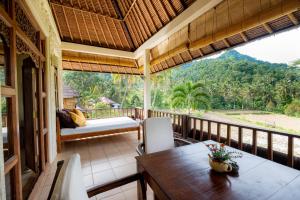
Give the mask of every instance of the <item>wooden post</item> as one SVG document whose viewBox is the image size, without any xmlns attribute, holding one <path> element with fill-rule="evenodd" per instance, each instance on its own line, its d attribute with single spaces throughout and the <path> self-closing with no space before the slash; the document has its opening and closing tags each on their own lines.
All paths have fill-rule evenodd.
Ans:
<svg viewBox="0 0 300 200">
<path fill-rule="evenodd" d="M 208 121 L 208 140 L 211 140 L 211 121 Z"/>
<path fill-rule="evenodd" d="M 238 147 L 241 151 L 243 148 L 243 132 L 242 127 L 239 127 L 238 130 Z"/>
<path fill-rule="evenodd" d="M 152 110 L 148 110 L 148 118 L 152 117 Z"/>
<path fill-rule="evenodd" d="M 181 131 L 183 138 L 187 138 L 188 137 L 189 129 L 189 119 L 188 115 L 182 115 L 182 129 Z"/>
<path fill-rule="evenodd" d="M 227 124 L 227 145 L 230 146 L 231 144 L 231 126 Z"/>
<path fill-rule="evenodd" d="M 150 109 L 151 101 L 151 88 L 150 71 L 150 50 L 148 49 L 147 48 L 144 52 L 144 118 L 148 118 L 148 110 Z"/>
<path fill-rule="evenodd" d="M 252 139 L 253 141 L 252 144 L 253 142 L 252 147 L 252 152 L 255 156 L 257 153 L 257 131 L 255 128 L 253 131 L 253 139 Z"/>
<path fill-rule="evenodd" d="M 294 143 L 293 136 L 291 135 L 289 136 L 288 137 L 288 164 L 287 162 L 288 166 L 293 167 L 294 161 Z"/>
<path fill-rule="evenodd" d="M 221 135 L 221 124 L 219 123 L 217 123 L 217 142 L 220 142 L 221 140 L 220 133 Z"/>
<path fill-rule="evenodd" d="M 203 121 L 201 118 L 200 123 L 200 139 L 198 140 L 203 141 Z"/>
<path fill-rule="evenodd" d="M 273 160 L 273 148 L 272 133 L 270 132 L 268 132 L 268 158 L 269 160 Z"/>
<path fill-rule="evenodd" d="M 195 117 L 193 120 L 193 139 L 195 139 L 196 135 L 196 123 L 197 121 Z"/>
</svg>

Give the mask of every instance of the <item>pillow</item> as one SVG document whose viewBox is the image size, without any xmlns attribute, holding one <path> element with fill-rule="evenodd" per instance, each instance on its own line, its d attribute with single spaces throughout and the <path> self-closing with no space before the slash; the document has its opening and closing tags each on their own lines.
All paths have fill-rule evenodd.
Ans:
<svg viewBox="0 0 300 200">
<path fill-rule="evenodd" d="M 73 112 L 69 112 L 70 115 L 74 123 L 78 125 L 80 127 L 84 126 L 86 125 L 86 121 L 85 118 L 80 117 L 80 116 Z"/>
<path fill-rule="evenodd" d="M 57 115 L 59 118 L 61 128 L 76 128 L 77 126 L 73 121 L 68 111 L 64 110 L 60 111 L 57 111 Z"/>
<path fill-rule="evenodd" d="M 86 121 L 86 119 L 83 113 L 79 110 L 77 109 L 73 109 L 75 110 L 71 111 L 78 115 Z"/>
</svg>

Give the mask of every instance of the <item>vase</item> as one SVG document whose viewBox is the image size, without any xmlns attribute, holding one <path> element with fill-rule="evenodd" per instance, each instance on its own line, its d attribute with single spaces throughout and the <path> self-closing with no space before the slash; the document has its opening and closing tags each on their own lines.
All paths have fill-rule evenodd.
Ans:
<svg viewBox="0 0 300 200">
<path fill-rule="evenodd" d="M 210 157 L 209 160 L 209 164 L 214 171 L 222 173 L 227 172 L 231 172 L 232 170 L 232 166 L 229 164 L 225 162 L 223 162 L 213 161 Z"/>
</svg>

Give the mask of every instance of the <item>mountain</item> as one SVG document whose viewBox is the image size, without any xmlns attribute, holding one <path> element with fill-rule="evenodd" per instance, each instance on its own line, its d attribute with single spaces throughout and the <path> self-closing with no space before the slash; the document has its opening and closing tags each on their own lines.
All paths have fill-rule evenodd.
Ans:
<svg viewBox="0 0 300 200">
<path fill-rule="evenodd" d="M 235 50 L 229 50 L 227 51 L 217 58 L 215 59 L 221 60 L 234 59 L 232 60 L 240 61 L 242 60 L 251 62 L 259 64 L 269 64 L 273 66 L 274 67 L 284 67 L 282 66 L 288 67 L 288 65 L 283 63 L 273 63 L 256 59 L 256 58 L 243 54 L 242 54 Z"/>
<path fill-rule="evenodd" d="M 227 51 L 217 58 L 220 59 L 229 59 L 240 60 L 244 60 L 252 62 L 262 62 L 264 61 L 257 60 L 257 59 L 247 55 L 242 54 L 235 50 L 229 50 Z"/>
</svg>

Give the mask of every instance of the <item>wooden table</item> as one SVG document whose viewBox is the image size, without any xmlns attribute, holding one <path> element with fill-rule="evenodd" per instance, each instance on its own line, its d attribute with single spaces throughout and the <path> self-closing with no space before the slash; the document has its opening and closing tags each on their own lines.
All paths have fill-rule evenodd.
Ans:
<svg viewBox="0 0 300 200">
<path fill-rule="evenodd" d="M 181 147 L 170 150 L 137 157 L 137 166 L 138 170 L 143 176 L 145 180 L 152 189 L 157 199 L 187 200 L 212 199 L 237 199 L 241 200 L 246 199 L 278 199 L 282 200 L 293 199 L 293 200 L 300 199 L 300 171 L 290 168 L 242 151 L 243 157 L 236 160 L 240 166 L 239 175 L 225 174 L 219 174 L 211 170 L 208 161 L 208 150 L 204 143 L 199 143 Z M 141 199 L 141 190 L 138 188 L 139 199 Z M 206 141 L 205 144 L 216 143 L 212 141 Z"/>
</svg>

